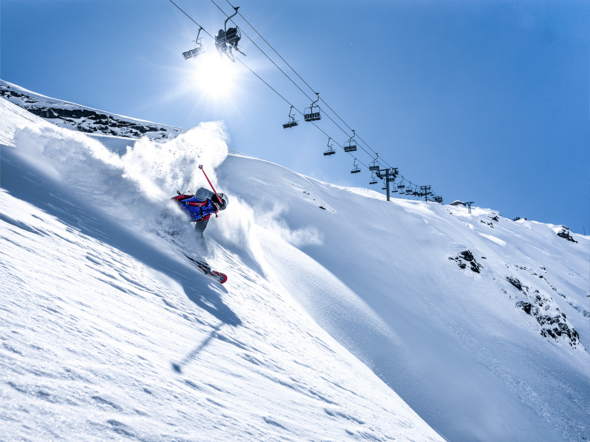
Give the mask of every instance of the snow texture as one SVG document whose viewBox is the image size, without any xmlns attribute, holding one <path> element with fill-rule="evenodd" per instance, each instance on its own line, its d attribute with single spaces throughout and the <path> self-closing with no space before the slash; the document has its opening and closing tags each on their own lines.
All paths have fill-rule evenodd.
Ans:
<svg viewBox="0 0 590 442">
<path fill-rule="evenodd" d="M 589 318 L 589 237 L 567 232 L 575 242 L 558 235 L 564 227 L 502 218 L 494 210 L 437 204 L 386 198 L 367 189 L 352 189 L 319 182 L 269 162 L 232 153 L 221 125 L 210 122 L 171 137 L 125 141 L 111 137 L 101 139 L 55 126 L 0 98 L 0 141 L 3 145 L 0 236 L 2 316 L 0 358 L 0 432 L 8 440 L 317 440 L 588 441 L 590 432 Z M 185 217 L 168 199 L 176 193 L 207 185 L 196 165 L 203 163 L 217 189 L 230 196 L 229 208 L 209 223 L 204 242 L 198 242 Z M 182 253 L 203 259 L 230 277 L 224 287 L 199 274 Z"/>
</svg>

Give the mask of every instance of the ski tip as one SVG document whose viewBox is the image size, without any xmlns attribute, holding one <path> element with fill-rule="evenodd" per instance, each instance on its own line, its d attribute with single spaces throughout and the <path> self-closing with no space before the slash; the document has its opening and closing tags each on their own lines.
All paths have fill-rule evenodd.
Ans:
<svg viewBox="0 0 590 442">
<path fill-rule="evenodd" d="M 213 271 L 212 270 L 211 274 L 216 277 L 221 284 L 224 284 L 228 279 L 227 275 L 224 274 L 219 272 Z"/>
</svg>

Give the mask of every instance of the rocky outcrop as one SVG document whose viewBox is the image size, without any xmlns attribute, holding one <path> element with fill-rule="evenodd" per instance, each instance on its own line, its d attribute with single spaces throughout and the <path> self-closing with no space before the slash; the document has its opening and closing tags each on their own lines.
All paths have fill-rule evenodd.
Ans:
<svg viewBox="0 0 590 442">
<path fill-rule="evenodd" d="M 558 236 L 572 242 L 577 243 L 579 243 L 571 236 L 571 232 L 570 232 L 568 227 L 564 226 L 560 226 L 562 227 L 562 230 L 556 234 Z"/>
<path fill-rule="evenodd" d="M 100 134 L 132 138 L 139 138 L 145 135 L 152 139 L 172 138 L 185 131 L 179 128 L 167 127 L 132 119 L 71 103 L 26 93 L 22 90 L 16 90 L 11 86 L 0 83 L 0 97 L 5 99 L 50 122 L 59 126 L 91 134 Z"/>
<path fill-rule="evenodd" d="M 540 334 L 544 337 L 550 337 L 554 339 L 564 338 L 573 348 L 580 344 L 578 332 L 567 323 L 567 319 L 565 313 L 561 312 L 559 308 L 551 297 L 545 296 L 537 289 L 529 296 L 531 288 L 522 284 L 520 280 L 511 276 L 505 277 L 509 283 L 523 294 L 525 298 L 516 302 L 516 307 L 522 309 L 526 314 L 535 318 L 540 328 Z"/>
<path fill-rule="evenodd" d="M 483 266 L 478 263 L 477 262 L 474 256 L 470 250 L 465 250 L 467 251 L 460 252 L 458 257 L 449 257 L 449 260 L 453 260 L 458 264 L 461 269 L 465 269 L 468 265 L 472 271 L 476 273 L 480 273 L 480 269 L 483 269 Z"/>
</svg>

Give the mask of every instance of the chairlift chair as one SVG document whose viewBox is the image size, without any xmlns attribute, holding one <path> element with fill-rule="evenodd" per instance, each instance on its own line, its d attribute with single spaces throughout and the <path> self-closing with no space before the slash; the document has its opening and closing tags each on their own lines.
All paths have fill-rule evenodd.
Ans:
<svg viewBox="0 0 590 442">
<path fill-rule="evenodd" d="M 357 159 L 355 158 L 353 165 L 353 170 L 351 170 L 351 174 L 359 173 L 361 171 L 357 164 L 356 165 Z"/>
<path fill-rule="evenodd" d="M 390 182 L 393 183 L 391 187 L 391 193 L 398 193 L 397 186 L 395 185 L 395 181 L 397 174 L 397 169 L 392 169 L 394 170 L 393 174 L 390 173 L 386 179 L 386 183 Z"/>
<path fill-rule="evenodd" d="M 327 144 L 328 148 L 323 154 L 324 156 L 328 156 L 332 155 L 336 153 L 335 149 L 334 151 L 332 144 L 331 146 L 329 142 L 331 140 L 331 136 L 328 140 Z"/>
<path fill-rule="evenodd" d="M 202 38 L 200 36 L 200 32 L 204 28 L 200 27 L 197 37 L 194 41 L 195 45 L 195 48 L 185 52 L 182 54 L 185 60 L 187 60 L 190 58 L 195 58 L 199 55 L 202 54 L 207 51 L 207 48 L 203 46 L 201 42 Z"/>
<path fill-rule="evenodd" d="M 380 166 L 378 162 L 378 153 L 376 153 L 376 159 L 374 160 L 373 161 L 369 168 L 370 171 L 376 171 L 380 170 Z"/>
<path fill-rule="evenodd" d="M 237 14 L 240 7 L 234 7 L 235 13 L 227 18 L 224 24 L 224 29 L 220 29 L 218 33 L 215 37 L 215 44 L 220 55 L 224 54 L 228 56 L 231 60 L 235 62 L 235 60 L 232 49 L 240 53 L 245 56 L 246 55 L 239 48 L 238 43 L 241 39 L 241 31 L 237 25 L 233 28 L 227 29 L 227 22 Z"/>
<path fill-rule="evenodd" d="M 298 126 L 299 122 L 291 115 L 291 112 L 293 107 L 292 105 L 289 114 L 289 120 L 287 123 L 283 124 L 283 128 L 289 128 L 293 127 Z"/>
<path fill-rule="evenodd" d="M 377 184 L 377 181 L 373 172 L 371 176 L 371 181 L 368 183 L 371 185 Z"/>
<path fill-rule="evenodd" d="M 347 152 L 352 152 L 357 150 L 356 141 L 354 140 L 353 139 L 355 135 L 355 130 L 353 130 L 353 134 L 349 139 L 349 140 L 344 143 L 344 151 Z"/>
<path fill-rule="evenodd" d="M 317 97 L 317 99 L 313 102 L 312 103 L 310 107 L 305 108 L 304 113 L 304 117 L 305 121 L 310 122 L 314 121 L 321 120 L 320 108 L 319 105 L 316 105 L 317 101 L 319 101 L 319 93 L 316 93 Z"/>
</svg>

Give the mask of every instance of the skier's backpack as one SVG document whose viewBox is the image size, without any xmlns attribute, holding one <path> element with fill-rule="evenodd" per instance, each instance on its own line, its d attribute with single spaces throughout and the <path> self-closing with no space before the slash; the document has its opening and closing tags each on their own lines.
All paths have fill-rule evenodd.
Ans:
<svg viewBox="0 0 590 442">
<path fill-rule="evenodd" d="M 172 199 L 179 203 L 180 207 L 191 216 L 191 221 L 198 222 L 208 221 L 212 214 L 216 213 L 217 209 L 210 199 L 203 201 L 198 200 L 191 195 L 180 194 L 172 198 Z"/>
</svg>

